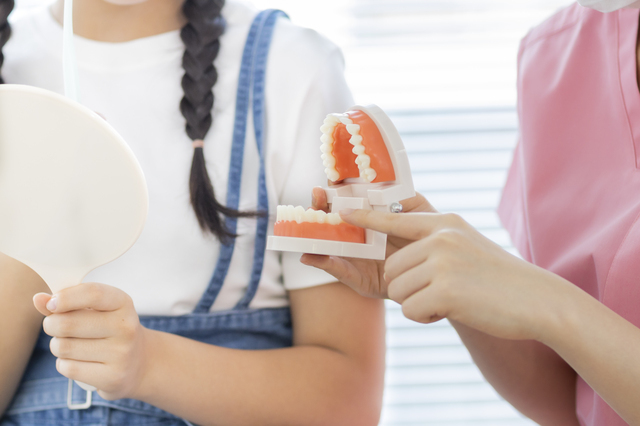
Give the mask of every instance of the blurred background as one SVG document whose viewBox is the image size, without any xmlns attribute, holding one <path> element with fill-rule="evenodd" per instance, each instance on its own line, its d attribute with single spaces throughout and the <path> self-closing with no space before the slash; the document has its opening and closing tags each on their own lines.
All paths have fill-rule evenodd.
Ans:
<svg viewBox="0 0 640 426">
<path fill-rule="evenodd" d="M 517 136 L 516 97 L 516 58 L 519 39 L 532 27 L 572 1 L 565 0 L 251 0 L 259 8 L 278 8 L 286 11 L 297 24 L 316 29 L 343 48 L 347 65 L 347 77 L 358 104 L 377 103 L 392 116 L 408 149 L 417 190 L 425 194 L 437 209 L 459 213 L 491 239 L 513 252 L 508 235 L 501 227 L 495 212 Z M 498 396 L 484 380 L 454 331 L 446 321 L 426 326 L 405 320 L 395 303 L 388 302 L 388 346 L 386 391 L 381 426 L 511 426 L 532 425 Z M 21 10 L 46 4 L 49 0 L 16 0 Z"/>
</svg>

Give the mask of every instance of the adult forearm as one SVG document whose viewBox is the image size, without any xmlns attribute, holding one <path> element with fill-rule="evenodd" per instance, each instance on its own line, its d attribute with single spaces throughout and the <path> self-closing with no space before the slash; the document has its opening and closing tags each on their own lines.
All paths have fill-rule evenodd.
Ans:
<svg viewBox="0 0 640 426">
<path fill-rule="evenodd" d="M 375 378 L 368 377 L 364 368 L 341 353 L 327 348 L 308 346 L 262 351 L 246 351 L 227 349 L 201 343 L 165 333 L 149 331 L 149 346 L 154 348 L 145 379 L 135 397 L 201 425 L 327 425 L 338 426 L 376 425 L 379 417 L 378 384 Z"/>
<path fill-rule="evenodd" d="M 640 405 L 637 400 L 640 393 L 640 330 L 635 326 L 578 288 L 575 288 L 565 300 L 561 309 L 556 309 L 556 320 L 551 322 L 542 340 L 552 348 L 570 364 L 577 372 L 628 424 L 640 424 Z"/>
<path fill-rule="evenodd" d="M 481 332 L 459 323 L 451 321 L 472 356 L 474 361 L 488 381 L 498 393 L 522 413 L 542 425 L 578 425 L 575 402 L 576 382 L 576 373 L 559 355 L 545 345 L 531 340 L 519 341 L 500 339 Z"/>
</svg>

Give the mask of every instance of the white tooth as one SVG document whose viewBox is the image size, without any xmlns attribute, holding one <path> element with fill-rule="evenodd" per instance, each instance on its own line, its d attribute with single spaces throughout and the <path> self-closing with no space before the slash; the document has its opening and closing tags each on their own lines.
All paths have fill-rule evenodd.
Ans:
<svg viewBox="0 0 640 426">
<path fill-rule="evenodd" d="M 327 176 L 330 181 L 335 182 L 339 179 L 340 176 L 336 169 L 325 168 L 325 173 Z"/>
<path fill-rule="evenodd" d="M 294 206 L 290 205 L 288 205 L 287 207 L 286 205 L 285 216 L 285 220 L 288 221 L 293 221 L 294 219 Z"/>
<path fill-rule="evenodd" d="M 347 130 L 351 135 L 358 135 L 360 130 L 360 126 L 357 124 L 349 124 L 345 126 Z"/>
<path fill-rule="evenodd" d="M 354 135 L 350 138 L 349 142 L 353 145 L 355 146 L 360 145 L 362 144 L 363 138 L 361 135 Z"/>
<path fill-rule="evenodd" d="M 342 221 L 342 220 L 338 213 L 330 213 L 328 214 L 327 215 L 327 223 L 331 224 L 332 225 L 339 225 Z"/>
<path fill-rule="evenodd" d="M 327 124 L 323 124 L 320 129 L 324 134 L 328 134 L 332 133 L 335 127 L 334 125 Z"/>
<path fill-rule="evenodd" d="M 284 206 L 278 205 L 277 208 L 277 214 L 276 221 L 278 222 L 283 220 L 283 212 Z"/>
<path fill-rule="evenodd" d="M 297 223 L 301 223 L 304 221 L 304 217 L 305 211 L 303 207 L 302 206 L 298 206 L 294 208 L 294 219 Z"/>
<path fill-rule="evenodd" d="M 323 164 L 324 162 L 325 167 L 331 168 L 335 168 L 336 163 L 336 159 L 332 156 L 328 156 L 324 161 Z"/>
<path fill-rule="evenodd" d="M 319 211 L 315 211 L 315 221 L 318 223 L 325 223 L 327 214 L 323 211 L 321 210 L 317 210 Z"/>
<path fill-rule="evenodd" d="M 357 164 L 363 168 L 367 168 L 370 166 L 370 162 L 371 160 L 369 156 L 365 154 L 361 154 L 363 155 L 359 155 L 356 160 L 356 164 Z"/>
<path fill-rule="evenodd" d="M 321 152 L 326 153 L 330 153 L 332 150 L 332 145 L 324 144 L 323 143 L 320 147 Z"/>
<path fill-rule="evenodd" d="M 344 117 L 339 120 L 344 124 L 347 125 L 353 124 L 353 121 L 347 117 Z"/>
<path fill-rule="evenodd" d="M 372 182 L 377 176 L 377 172 L 372 168 L 368 168 L 364 172 L 366 176 L 365 177 L 368 182 Z"/>
<path fill-rule="evenodd" d="M 355 145 L 353 149 L 352 150 L 353 153 L 359 156 L 365 153 L 365 147 L 362 145 Z"/>
<path fill-rule="evenodd" d="M 330 144 L 334 143 L 333 138 L 330 134 L 325 134 L 327 133 L 323 134 L 322 135 L 320 139 L 322 143 Z"/>
<path fill-rule="evenodd" d="M 315 222 L 315 210 L 314 210 L 310 208 L 304 212 L 304 221 L 312 223 Z"/>
</svg>

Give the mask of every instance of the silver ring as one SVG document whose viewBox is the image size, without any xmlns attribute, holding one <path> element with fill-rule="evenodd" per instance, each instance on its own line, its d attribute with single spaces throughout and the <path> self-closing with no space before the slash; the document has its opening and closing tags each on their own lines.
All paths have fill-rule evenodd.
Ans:
<svg viewBox="0 0 640 426">
<path fill-rule="evenodd" d="M 390 208 L 390 212 L 393 213 L 401 213 L 403 212 L 403 208 L 402 204 L 396 202 L 396 203 L 391 204 Z"/>
</svg>

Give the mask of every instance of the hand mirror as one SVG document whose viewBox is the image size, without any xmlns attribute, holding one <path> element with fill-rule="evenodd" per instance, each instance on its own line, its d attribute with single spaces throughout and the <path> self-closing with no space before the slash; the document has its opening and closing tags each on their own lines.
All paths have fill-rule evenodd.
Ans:
<svg viewBox="0 0 640 426">
<path fill-rule="evenodd" d="M 85 107 L 64 97 L 48 91 L 32 87 L 15 85 L 0 85 L 0 251 L 28 266 L 40 275 L 54 293 L 79 283 L 92 270 L 119 257 L 133 245 L 143 229 L 148 209 L 148 194 L 142 170 L 129 147 L 119 135 L 104 119 Z"/>
</svg>

